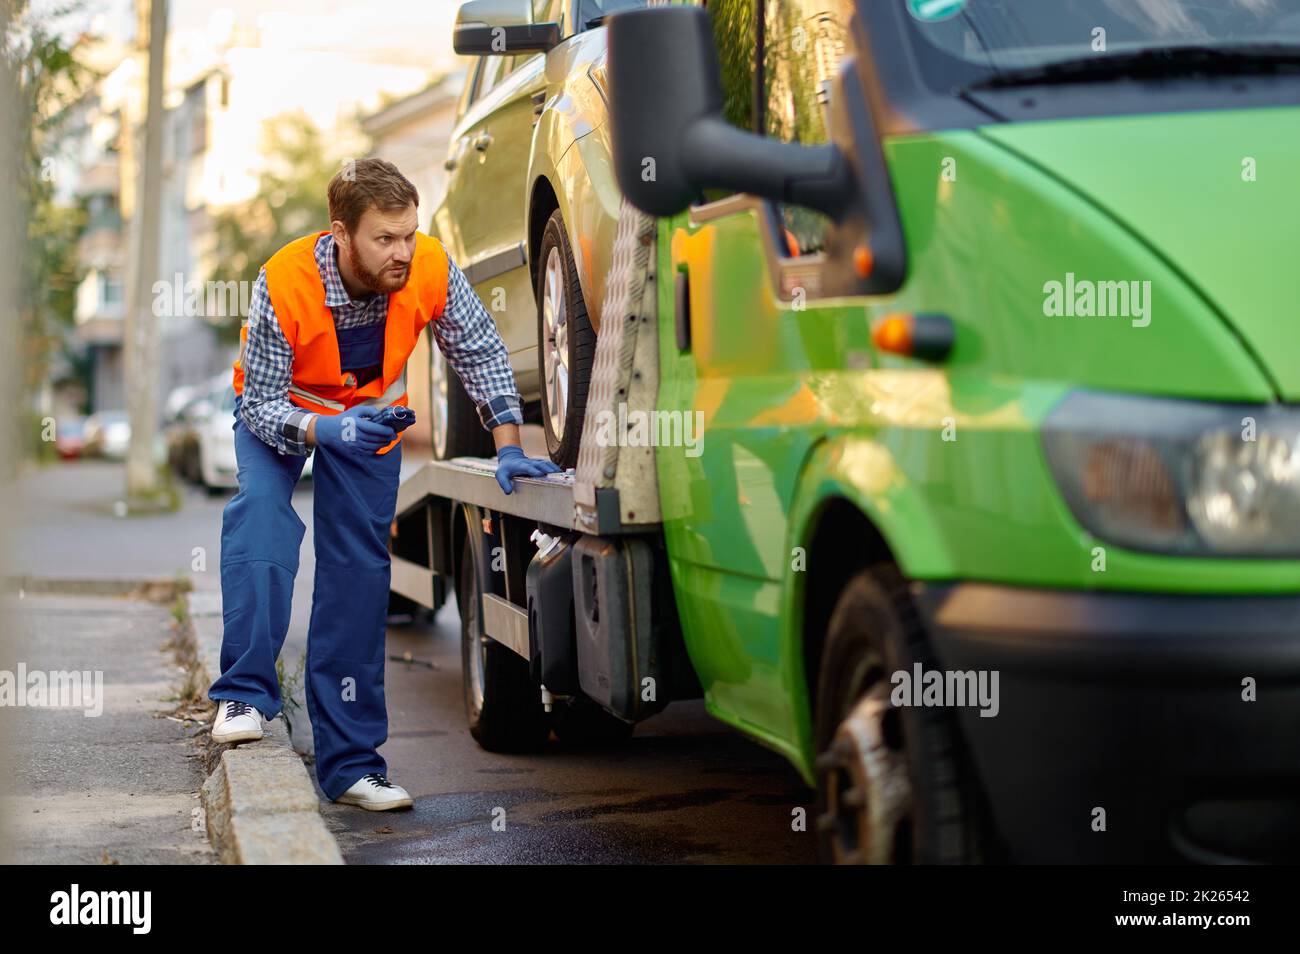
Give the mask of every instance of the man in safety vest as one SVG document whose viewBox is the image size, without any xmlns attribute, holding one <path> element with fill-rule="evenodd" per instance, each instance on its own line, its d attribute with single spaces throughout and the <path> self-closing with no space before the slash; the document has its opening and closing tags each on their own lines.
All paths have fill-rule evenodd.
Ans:
<svg viewBox="0 0 1300 954">
<path fill-rule="evenodd" d="M 411 796 L 386 778 L 387 765 L 376 749 L 388 739 L 383 685 L 390 562 L 387 543 L 396 505 L 403 433 L 373 419 L 386 405 L 407 405 L 406 364 L 426 324 L 493 436 L 498 454 L 497 480 L 508 494 L 514 478 L 559 471 L 551 461 L 527 458 L 520 447 L 521 402 L 502 339 L 466 278 L 435 238 L 417 232 L 417 190 L 392 164 L 376 158 L 350 163 L 327 187 L 331 230 L 307 235 L 284 246 L 267 261 L 257 279 L 233 372 L 238 491 L 223 512 L 221 567 L 224 626 L 219 675 L 207 695 L 218 704 L 212 735 L 221 744 L 262 738 L 262 719 L 272 720 L 283 710 L 275 666 L 289 626 L 292 596 L 304 526 L 290 502 L 308 454 L 313 452 L 315 577 L 308 637 L 305 695 L 314 737 L 316 778 L 328 799 L 377 811 L 412 806 Z"/>
</svg>

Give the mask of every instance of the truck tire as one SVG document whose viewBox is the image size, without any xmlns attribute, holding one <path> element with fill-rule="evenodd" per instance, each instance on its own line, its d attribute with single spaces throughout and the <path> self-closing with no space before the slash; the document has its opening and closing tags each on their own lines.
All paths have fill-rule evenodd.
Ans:
<svg viewBox="0 0 1300 954">
<path fill-rule="evenodd" d="M 925 670 L 936 668 L 926 637 L 897 569 L 891 564 L 881 564 L 856 574 L 843 589 L 830 620 L 819 671 L 816 706 L 818 852 L 822 863 L 976 863 L 984 859 L 987 839 L 984 803 L 952 709 L 940 707 L 893 706 L 891 674 L 920 662 Z"/>
<path fill-rule="evenodd" d="M 577 747 L 610 745 L 625 742 L 632 736 L 635 725 L 616 717 L 591 700 L 583 696 L 576 696 L 567 702 L 556 707 L 552 727 L 559 740 L 567 746 Z"/>
<path fill-rule="evenodd" d="M 556 210 L 547 221 L 539 248 L 536 297 L 538 304 L 538 363 L 541 392 L 541 416 L 550 458 L 564 469 L 576 465 L 596 344 L 596 335 L 590 323 L 569 241 L 560 211 Z"/>
<path fill-rule="evenodd" d="M 549 736 L 549 719 L 542 706 L 540 690 L 531 680 L 527 661 L 505 646 L 482 633 L 481 594 L 471 540 L 467 534 L 457 577 L 457 598 L 461 621 L 462 666 L 466 711 L 470 733 L 483 749 L 494 752 L 515 752 L 532 751 L 544 744 Z"/>
<path fill-rule="evenodd" d="M 473 402 L 469 397 L 457 374 L 450 368 L 430 332 L 430 431 L 434 460 L 448 460 L 458 457 L 494 457 L 495 445 L 491 435 L 483 426 Z"/>
</svg>

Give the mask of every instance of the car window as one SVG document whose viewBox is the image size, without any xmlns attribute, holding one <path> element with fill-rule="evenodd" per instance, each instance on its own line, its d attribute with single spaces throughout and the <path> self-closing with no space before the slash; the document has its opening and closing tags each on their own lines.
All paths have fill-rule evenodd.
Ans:
<svg viewBox="0 0 1300 954">
<path fill-rule="evenodd" d="M 473 100 L 478 101 L 488 94 L 500 81 L 507 72 L 507 61 L 514 58 L 503 56 L 485 56 L 480 58 L 480 66 L 476 89 Z"/>
<path fill-rule="evenodd" d="M 647 0 L 575 0 L 575 32 L 580 32 L 599 25 L 596 21 L 603 17 L 627 10 L 644 8 L 648 5 Z"/>
<path fill-rule="evenodd" d="M 471 101 L 474 89 L 477 83 L 479 67 L 479 61 L 473 61 L 468 67 L 466 81 L 462 90 L 456 109 L 457 122 L 463 116 Z"/>
<path fill-rule="evenodd" d="M 201 394 L 186 402 L 176 416 L 176 420 L 186 422 L 190 422 L 194 420 L 200 408 L 209 402 L 209 395 Z"/>
<path fill-rule="evenodd" d="M 478 101 L 487 95 L 519 67 L 542 54 L 535 52 L 529 52 L 511 56 L 485 56 L 480 58 L 482 62 L 478 79 L 478 86 L 474 96 L 474 101 Z"/>
<path fill-rule="evenodd" d="M 759 126 L 766 135 L 788 142 L 820 145 L 828 140 L 828 111 L 830 84 L 850 45 L 849 28 L 854 5 L 852 0 L 766 0 L 764 7 L 764 52 L 761 74 L 763 95 L 759 105 Z M 810 254 L 824 250 L 830 219 L 805 207 L 779 205 L 784 251 L 788 256 Z"/>
</svg>

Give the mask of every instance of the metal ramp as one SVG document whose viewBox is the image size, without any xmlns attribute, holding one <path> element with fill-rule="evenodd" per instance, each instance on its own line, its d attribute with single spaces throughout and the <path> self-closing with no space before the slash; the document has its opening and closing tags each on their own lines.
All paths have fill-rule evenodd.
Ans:
<svg viewBox="0 0 1300 954">
<path fill-rule="evenodd" d="M 448 461 L 430 461 L 400 484 L 397 495 L 396 519 L 400 519 L 423 504 L 428 496 L 434 496 L 479 506 L 487 510 L 521 517 L 569 530 L 576 529 L 573 502 L 573 476 L 571 472 L 549 475 L 545 478 L 517 478 L 512 494 L 503 494 L 495 476 L 496 458 L 455 458 Z"/>
</svg>

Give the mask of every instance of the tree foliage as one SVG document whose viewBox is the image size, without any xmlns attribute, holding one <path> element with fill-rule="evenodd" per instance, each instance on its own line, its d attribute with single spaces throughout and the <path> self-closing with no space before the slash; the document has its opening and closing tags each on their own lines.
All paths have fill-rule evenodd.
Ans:
<svg viewBox="0 0 1300 954">
<path fill-rule="evenodd" d="M 98 76 L 78 58 L 81 50 L 94 39 L 84 35 L 68 41 L 54 27 L 62 18 L 79 10 L 79 3 L 56 8 L 39 17 L 32 14 L 24 0 L 4 0 L 9 28 L 3 39 L 3 52 L 10 75 L 14 77 L 19 114 L 29 119 L 16 130 L 16 147 L 11 154 L 16 163 L 10 175 L 26 226 L 26 242 L 18 304 L 25 350 L 24 363 L 26 393 L 33 394 L 47 375 L 50 357 L 64 340 L 59 327 L 73 324 L 76 290 L 80 275 L 76 247 L 85 221 L 84 208 L 56 204 L 54 193 L 54 155 L 71 111 Z"/>
<path fill-rule="evenodd" d="M 730 124 L 745 129 L 754 129 L 754 57 L 756 42 L 756 0 L 712 0 L 707 7 L 711 20 L 719 56 L 723 96 L 723 115 Z"/>
<path fill-rule="evenodd" d="M 333 155 L 320 130 L 304 115 L 293 112 L 266 124 L 264 152 L 268 159 L 267 168 L 260 174 L 257 195 L 248 203 L 216 213 L 213 222 L 217 263 L 212 278 L 217 281 L 255 281 L 263 263 L 286 243 L 312 231 L 328 228 L 327 184 L 341 167 L 344 157 Z M 232 318 L 223 329 L 227 337 L 238 337 L 238 321 Z"/>
</svg>

